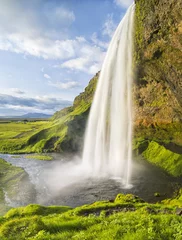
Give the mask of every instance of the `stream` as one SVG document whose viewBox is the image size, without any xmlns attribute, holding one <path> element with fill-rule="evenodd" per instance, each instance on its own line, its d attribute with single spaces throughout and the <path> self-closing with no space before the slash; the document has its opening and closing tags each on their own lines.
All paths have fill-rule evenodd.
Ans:
<svg viewBox="0 0 182 240">
<path fill-rule="evenodd" d="M 121 183 L 120 179 L 98 178 L 92 178 L 80 170 L 79 158 L 77 157 L 67 156 L 59 154 L 52 154 L 54 160 L 50 161 L 47 161 L 31 159 L 26 158 L 26 155 L 21 155 L 15 158 L 14 155 L 4 154 L 0 154 L 0 158 L 2 158 L 13 165 L 23 168 L 28 173 L 30 181 L 34 185 L 36 194 L 31 202 L 27 199 L 27 201 L 24 201 L 24 205 L 32 203 L 36 203 L 44 205 L 65 205 L 73 207 L 79 206 L 85 204 L 89 204 L 101 200 L 111 200 L 115 198 L 118 193 L 132 193 L 149 202 L 155 202 L 171 197 L 177 186 L 182 185 L 182 179 L 174 178 L 169 176 L 158 168 L 143 160 L 135 160 L 133 163 L 131 183 L 133 187 L 126 189 Z M 7 204 L 14 206 L 21 206 L 21 203 L 13 204 L 9 198 Z M 159 197 L 154 196 L 155 193 L 160 193 Z"/>
</svg>

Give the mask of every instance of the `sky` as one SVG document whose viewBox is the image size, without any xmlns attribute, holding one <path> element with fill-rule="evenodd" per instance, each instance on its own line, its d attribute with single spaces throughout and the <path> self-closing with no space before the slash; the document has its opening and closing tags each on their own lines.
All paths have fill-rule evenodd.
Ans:
<svg viewBox="0 0 182 240">
<path fill-rule="evenodd" d="M 37 112 L 51 114 L 67 106 L 71 105 L 75 97 L 87 86 L 89 81 L 101 68 L 109 43 L 116 28 L 123 17 L 128 7 L 132 4 L 133 0 L 33 0 L 29 1 L 25 0 L 0 0 L 0 116 L 18 116 L 26 113 Z"/>
</svg>

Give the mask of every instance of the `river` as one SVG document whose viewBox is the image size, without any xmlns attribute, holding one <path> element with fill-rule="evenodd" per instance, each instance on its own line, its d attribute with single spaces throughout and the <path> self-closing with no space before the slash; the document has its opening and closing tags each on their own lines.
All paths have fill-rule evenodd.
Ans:
<svg viewBox="0 0 182 240">
<path fill-rule="evenodd" d="M 66 205 L 74 207 L 85 204 L 92 203 L 99 200 L 113 200 L 118 193 L 131 193 L 137 195 L 146 201 L 151 202 L 155 202 L 171 197 L 177 185 L 182 185 L 182 180 L 168 176 L 168 175 L 158 168 L 150 164 L 143 160 L 135 160 L 132 169 L 131 187 L 127 189 L 123 187 L 120 179 L 96 178 L 92 178 L 88 176 L 80 170 L 80 165 L 79 158 L 75 157 L 58 154 L 53 154 L 53 161 L 46 161 L 31 159 L 27 159 L 25 155 L 21 155 L 15 158 L 14 155 L 6 154 L 0 154 L 0 157 L 15 166 L 21 167 L 28 173 L 30 181 L 34 184 L 36 192 L 35 200 L 32 203 L 27 200 L 26 204 L 35 203 L 46 205 Z M 160 193 L 160 197 L 154 197 L 155 193 Z M 8 205 L 13 205 L 9 199 Z M 21 203 L 16 205 L 21 205 Z"/>
</svg>

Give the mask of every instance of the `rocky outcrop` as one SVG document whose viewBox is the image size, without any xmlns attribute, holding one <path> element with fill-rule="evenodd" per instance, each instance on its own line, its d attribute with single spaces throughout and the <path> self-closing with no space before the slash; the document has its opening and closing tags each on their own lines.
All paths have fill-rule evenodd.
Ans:
<svg viewBox="0 0 182 240">
<path fill-rule="evenodd" d="M 16 167 L 8 163 L 4 160 L 0 158 L 0 215 L 4 214 L 9 208 L 13 206 L 17 206 L 20 204 L 27 204 L 31 202 L 35 202 L 36 198 L 36 193 L 33 184 L 31 183 L 28 175 L 22 168 Z"/>
</svg>

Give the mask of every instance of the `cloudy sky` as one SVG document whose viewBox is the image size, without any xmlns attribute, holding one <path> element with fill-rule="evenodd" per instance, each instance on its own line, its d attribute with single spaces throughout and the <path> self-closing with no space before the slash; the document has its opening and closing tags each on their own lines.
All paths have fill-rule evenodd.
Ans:
<svg viewBox="0 0 182 240">
<path fill-rule="evenodd" d="M 100 69 L 111 38 L 115 29 L 133 0 L 33 0 L 29 1 L 25 0 L 0 0 L 0 116 L 11 116 L 20 115 L 29 112 L 39 112 L 51 114 L 60 109 L 71 104 L 75 96 L 82 92 L 87 85 L 89 81 Z"/>
</svg>

